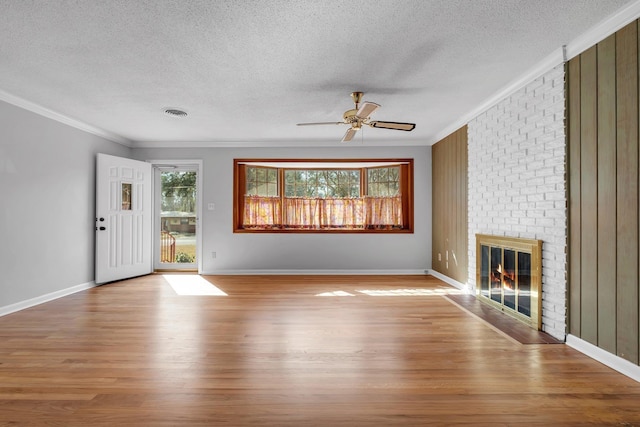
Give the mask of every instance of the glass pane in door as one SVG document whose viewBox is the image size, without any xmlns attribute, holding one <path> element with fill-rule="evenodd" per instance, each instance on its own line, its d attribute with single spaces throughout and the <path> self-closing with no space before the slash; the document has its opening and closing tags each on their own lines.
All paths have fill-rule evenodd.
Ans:
<svg viewBox="0 0 640 427">
<path fill-rule="evenodd" d="M 518 255 L 518 311 L 523 314 L 530 317 L 531 315 L 531 254 L 519 252 Z"/>
<path fill-rule="evenodd" d="M 491 299 L 497 302 L 502 304 L 502 275 L 503 269 L 502 262 L 502 248 L 498 247 L 491 247 L 490 252 L 490 267 L 491 265 L 490 293 Z"/>
<path fill-rule="evenodd" d="M 196 185 L 197 171 L 161 171 L 160 240 L 160 263 L 192 264 L 196 262 Z"/>
<path fill-rule="evenodd" d="M 509 249 L 504 249 L 503 256 L 503 269 L 502 273 L 503 279 L 503 293 L 504 297 L 503 304 L 508 307 L 515 310 L 516 304 L 516 251 Z"/>
<path fill-rule="evenodd" d="M 490 278 L 489 265 L 489 247 L 485 245 L 481 245 L 481 271 L 480 275 L 481 285 L 481 295 L 489 299 L 489 282 Z"/>
</svg>

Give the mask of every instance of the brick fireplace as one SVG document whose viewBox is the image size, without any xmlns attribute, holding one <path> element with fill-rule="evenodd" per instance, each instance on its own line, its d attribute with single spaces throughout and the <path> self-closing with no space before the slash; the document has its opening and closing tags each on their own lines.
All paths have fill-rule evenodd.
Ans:
<svg viewBox="0 0 640 427">
<path fill-rule="evenodd" d="M 567 231 L 565 174 L 566 170 L 564 65 L 560 65 L 516 91 L 468 123 L 468 233 L 469 267 L 477 265 L 476 234 L 540 240 L 543 246 L 540 291 L 541 298 L 539 318 L 541 329 L 558 339 L 564 340 L 566 332 L 566 235 Z M 475 268 L 469 268 L 468 285 L 474 292 L 477 285 Z"/>
</svg>

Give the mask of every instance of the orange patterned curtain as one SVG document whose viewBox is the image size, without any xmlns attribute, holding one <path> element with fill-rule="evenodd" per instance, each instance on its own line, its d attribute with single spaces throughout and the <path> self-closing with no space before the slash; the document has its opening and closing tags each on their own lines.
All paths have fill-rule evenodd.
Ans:
<svg viewBox="0 0 640 427">
<path fill-rule="evenodd" d="M 366 213 L 365 221 L 368 228 L 393 228 L 402 227 L 403 223 L 402 204 L 402 196 L 379 197 L 367 196 L 363 199 Z"/>
<path fill-rule="evenodd" d="M 321 222 L 321 212 L 320 199 L 310 198 L 284 198 L 284 222 L 285 228 L 317 228 Z"/>
<path fill-rule="evenodd" d="M 280 227 L 282 223 L 281 218 L 281 200 L 279 196 L 274 197 L 260 196 L 251 196 L 245 196 L 243 224 L 245 228 L 275 228 Z"/>
<path fill-rule="evenodd" d="M 254 228 L 262 229 L 269 228 L 304 229 L 322 229 L 327 228 L 360 229 L 364 228 L 385 229 L 403 227 L 402 196 L 380 197 L 367 196 L 363 198 L 309 198 L 305 197 L 289 198 L 284 198 L 284 221 L 282 217 L 281 197 L 251 196 L 245 196 L 244 213 L 244 227 L 249 229 Z"/>
<path fill-rule="evenodd" d="M 362 228 L 364 224 L 363 205 L 363 200 L 360 198 L 335 198 L 331 199 L 322 199 L 324 202 L 324 226 L 334 228 Z"/>
<path fill-rule="evenodd" d="M 285 228 L 315 229 L 326 228 L 362 228 L 364 216 L 362 199 L 356 198 L 313 198 L 299 197 L 297 198 L 285 198 L 284 201 Z"/>
</svg>

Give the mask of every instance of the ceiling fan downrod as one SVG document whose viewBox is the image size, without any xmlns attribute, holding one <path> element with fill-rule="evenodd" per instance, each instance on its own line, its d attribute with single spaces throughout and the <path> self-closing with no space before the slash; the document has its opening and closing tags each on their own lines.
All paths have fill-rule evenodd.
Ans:
<svg viewBox="0 0 640 427">
<path fill-rule="evenodd" d="M 353 92 L 352 91 L 351 96 L 355 104 L 355 109 L 358 110 L 359 106 L 360 103 L 363 96 L 363 92 Z"/>
</svg>

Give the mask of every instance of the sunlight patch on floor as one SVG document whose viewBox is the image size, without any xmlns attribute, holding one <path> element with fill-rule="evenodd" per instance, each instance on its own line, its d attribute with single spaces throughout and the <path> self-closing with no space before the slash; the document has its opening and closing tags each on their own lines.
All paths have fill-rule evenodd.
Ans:
<svg viewBox="0 0 640 427">
<path fill-rule="evenodd" d="M 315 295 L 317 296 L 355 296 L 355 295 L 345 291 L 329 291 L 331 292 L 326 292 Z"/>
<path fill-rule="evenodd" d="M 394 289 L 362 290 L 356 290 L 356 292 L 370 296 L 434 296 L 453 295 L 466 294 L 468 291 L 454 288 L 438 288 L 434 289 L 430 288 L 415 288 L 411 289 Z M 356 296 L 355 294 L 341 290 L 336 291 L 329 291 L 317 294 L 314 296 Z"/>
<path fill-rule="evenodd" d="M 371 290 L 358 290 L 358 292 L 371 296 L 436 296 L 456 294 L 462 294 L 467 293 L 463 290 L 452 288 L 439 288 L 435 289 L 417 288 L 412 289 L 393 289 Z"/>
<path fill-rule="evenodd" d="M 227 294 L 213 284 L 198 275 L 163 275 L 163 277 L 169 284 L 176 293 L 177 295 L 186 296 L 227 296 Z"/>
</svg>

